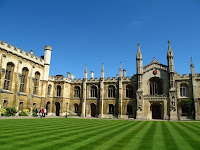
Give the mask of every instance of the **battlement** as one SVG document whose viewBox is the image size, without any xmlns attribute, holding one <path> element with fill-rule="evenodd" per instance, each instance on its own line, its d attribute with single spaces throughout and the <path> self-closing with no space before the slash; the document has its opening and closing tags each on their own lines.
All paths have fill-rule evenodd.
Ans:
<svg viewBox="0 0 200 150">
<path fill-rule="evenodd" d="M 10 44 L 10 46 L 7 42 L 3 41 L 0 40 L 0 48 L 7 51 L 8 52 L 9 52 L 18 56 L 24 58 L 33 62 L 41 65 L 44 66 L 45 61 L 42 59 L 36 56 L 32 53 L 28 53 L 24 50 L 20 50 L 22 49 L 16 47 L 15 46 Z"/>
<path fill-rule="evenodd" d="M 185 74 L 183 74 L 181 75 L 177 73 L 177 77 L 182 78 L 189 78 L 190 76 L 191 75 Z"/>
</svg>

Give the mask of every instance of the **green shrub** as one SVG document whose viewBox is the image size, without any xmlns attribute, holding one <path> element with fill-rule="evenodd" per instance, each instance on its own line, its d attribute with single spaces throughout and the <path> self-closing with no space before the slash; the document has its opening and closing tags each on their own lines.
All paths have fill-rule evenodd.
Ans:
<svg viewBox="0 0 200 150">
<path fill-rule="evenodd" d="M 2 107 L 1 112 L 1 116 L 5 116 L 6 114 L 6 109 L 3 109 Z"/>
<path fill-rule="evenodd" d="M 17 113 L 15 108 L 13 107 L 8 107 L 6 108 L 6 112 L 5 116 L 15 116 L 16 112 Z"/>
<path fill-rule="evenodd" d="M 18 114 L 21 116 L 28 116 L 29 114 L 29 109 L 24 109 Z"/>
<path fill-rule="evenodd" d="M 38 116 L 37 115 L 35 111 L 36 109 L 33 108 L 32 111 L 32 116 L 34 117 Z"/>
</svg>

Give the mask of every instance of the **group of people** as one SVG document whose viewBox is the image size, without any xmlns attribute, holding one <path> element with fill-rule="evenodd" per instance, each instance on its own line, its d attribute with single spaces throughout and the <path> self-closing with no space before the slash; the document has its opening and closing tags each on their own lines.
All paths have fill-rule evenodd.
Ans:
<svg viewBox="0 0 200 150">
<path fill-rule="evenodd" d="M 47 116 L 47 112 L 46 108 L 42 108 L 41 110 L 40 107 L 38 111 L 37 108 L 35 110 L 36 116 L 38 112 L 40 117 L 45 117 L 46 114 Z M 40 115 L 41 112 L 42 115 Z"/>
</svg>

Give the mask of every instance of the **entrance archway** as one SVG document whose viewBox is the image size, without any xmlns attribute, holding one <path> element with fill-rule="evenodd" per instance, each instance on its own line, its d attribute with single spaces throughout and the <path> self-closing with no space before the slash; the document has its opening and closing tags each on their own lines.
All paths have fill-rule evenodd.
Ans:
<svg viewBox="0 0 200 150">
<path fill-rule="evenodd" d="M 60 103 L 58 102 L 55 103 L 56 107 L 56 116 L 59 116 L 60 114 Z"/>
<path fill-rule="evenodd" d="M 152 107 L 152 119 L 161 119 L 161 105 L 159 104 L 153 104 Z"/>
<path fill-rule="evenodd" d="M 96 106 L 93 102 L 91 105 L 91 116 L 94 117 L 96 116 Z"/>
<path fill-rule="evenodd" d="M 46 104 L 47 115 L 49 112 L 50 114 L 50 104 L 49 100 Z"/>
</svg>

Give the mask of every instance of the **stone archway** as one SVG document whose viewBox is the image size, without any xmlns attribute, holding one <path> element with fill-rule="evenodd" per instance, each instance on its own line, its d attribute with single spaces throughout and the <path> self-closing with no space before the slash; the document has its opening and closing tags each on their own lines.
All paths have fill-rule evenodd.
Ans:
<svg viewBox="0 0 200 150">
<path fill-rule="evenodd" d="M 161 105 L 159 104 L 152 104 L 152 119 L 161 119 Z"/>
<path fill-rule="evenodd" d="M 58 102 L 55 103 L 56 109 L 56 116 L 59 116 L 60 114 L 60 103 Z"/>
<path fill-rule="evenodd" d="M 93 103 L 89 106 L 91 106 L 91 116 L 94 117 L 96 116 L 96 104 Z"/>
<path fill-rule="evenodd" d="M 50 114 L 50 104 L 49 100 L 46 104 L 46 108 L 47 114 L 47 116 L 49 112 Z"/>
</svg>

